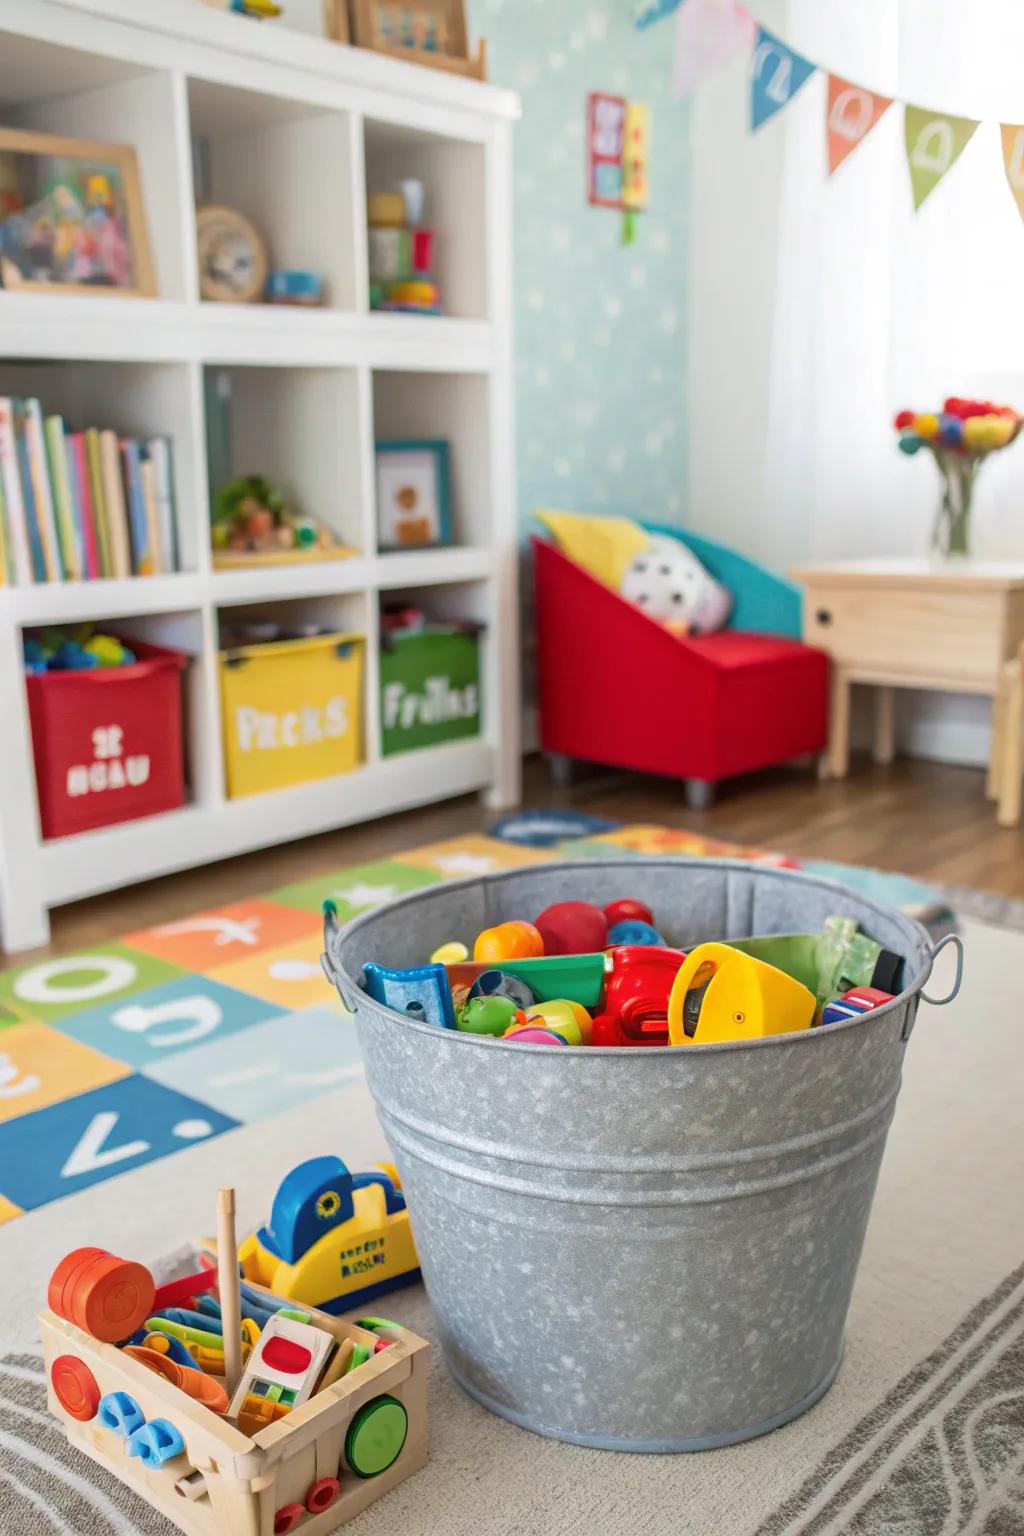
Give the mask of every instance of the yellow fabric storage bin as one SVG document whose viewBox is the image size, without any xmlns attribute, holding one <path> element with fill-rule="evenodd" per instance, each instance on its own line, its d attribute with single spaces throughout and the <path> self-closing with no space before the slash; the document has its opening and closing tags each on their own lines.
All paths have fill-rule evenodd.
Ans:
<svg viewBox="0 0 1024 1536">
<path fill-rule="evenodd" d="M 364 638 L 353 634 L 332 634 L 308 639 L 286 640 L 242 647 L 221 653 L 221 686 L 227 792 L 233 798 L 270 791 L 316 779 L 343 774 L 357 767 L 363 760 L 363 688 Z"/>
</svg>

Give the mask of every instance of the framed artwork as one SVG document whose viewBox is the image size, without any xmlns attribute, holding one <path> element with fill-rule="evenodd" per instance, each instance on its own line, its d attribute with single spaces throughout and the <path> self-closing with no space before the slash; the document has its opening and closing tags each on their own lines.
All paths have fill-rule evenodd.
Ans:
<svg viewBox="0 0 1024 1536">
<path fill-rule="evenodd" d="M 424 548 L 452 543 L 449 442 L 442 440 L 412 440 L 376 443 L 376 473 L 378 545 L 381 550 Z"/>
<path fill-rule="evenodd" d="M 197 248 L 201 297 L 207 301 L 245 303 L 257 302 L 263 298 L 269 267 L 268 251 L 260 233 L 246 217 L 235 210 L 216 204 L 200 206 L 196 215 Z"/>
<path fill-rule="evenodd" d="M 7 290 L 71 294 L 153 297 L 157 291 L 143 207 L 137 158 L 134 148 L 28 132 L 0 129 L 0 283 Z"/>
<path fill-rule="evenodd" d="M 352 40 L 359 46 L 392 56 L 481 79 L 486 76 L 486 44 L 481 40 L 475 57 L 470 57 L 465 11 L 465 0 L 351 0 Z"/>
</svg>

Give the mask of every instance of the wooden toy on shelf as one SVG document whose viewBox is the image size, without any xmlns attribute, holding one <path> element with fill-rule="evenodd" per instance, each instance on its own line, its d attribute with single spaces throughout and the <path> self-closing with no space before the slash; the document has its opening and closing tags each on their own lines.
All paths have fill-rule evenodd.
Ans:
<svg viewBox="0 0 1024 1536">
<path fill-rule="evenodd" d="M 48 1287 L 51 1306 L 40 1315 L 50 1409 L 64 1426 L 69 1442 L 114 1474 L 188 1536 L 276 1536 L 300 1527 L 318 1536 L 344 1523 L 425 1464 L 427 1456 L 426 1389 L 427 1343 L 397 1324 L 371 1317 L 356 1325 L 310 1307 L 300 1314 L 255 1282 L 240 1285 L 234 1255 L 232 1192 L 224 1191 L 219 1214 L 223 1253 L 219 1271 L 222 1326 L 230 1332 L 240 1313 L 257 1312 L 267 1320 L 261 1330 L 249 1319 L 249 1355 L 230 1404 L 223 1377 L 227 1335 L 220 1337 L 219 1368 L 188 1369 L 148 1346 L 113 1342 L 134 1335 L 141 1315 L 179 1285 L 176 1279 L 157 1289 L 148 1270 L 95 1248 L 77 1250 L 59 1264 Z"/>
<path fill-rule="evenodd" d="M 371 308 L 429 314 L 442 314 L 440 289 L 432 277 L 435 231 L 422 225 L 424 190 L 421 181 L 408 179 L 398 189 L 370 193 L 367 203 Z"/>
<path fill-rule="evenodd" d="M 356 552 L 339 542 L 330 528 L 318 518 L 296 512 L 264 476 L 238 476 L 220 488 L 213 501 L 211 531 L 214 569 L 265 564 L 276 564 L 349 558 Z"/>
</svg>

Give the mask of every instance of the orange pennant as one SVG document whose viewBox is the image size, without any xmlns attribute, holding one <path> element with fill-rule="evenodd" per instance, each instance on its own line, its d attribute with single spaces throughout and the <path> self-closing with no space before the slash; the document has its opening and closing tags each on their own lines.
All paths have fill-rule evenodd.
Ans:
<svg viewBox="0 0 1024 1536">
<path fill-rule="evenodd" d="M 1001 135 L 1005 172 L 1007 180 L 1020 212 L 1024 218 L 1024 125 L 1001 124 Z"/>
<path fill-rule="evenodd" d="M 828 78 L 828 91 L 826 111 L 826 127 L 829 169 L 830 175 L 865 138 L 891 104 L 891 100 L 830 74 Z"/>
</svg>

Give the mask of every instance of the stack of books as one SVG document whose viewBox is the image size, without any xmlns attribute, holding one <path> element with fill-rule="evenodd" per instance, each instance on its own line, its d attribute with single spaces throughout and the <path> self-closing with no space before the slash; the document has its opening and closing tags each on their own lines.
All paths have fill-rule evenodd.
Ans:
<svg viewBox="0 0 1024 1536">
<path fill-rule="evenodd" d="M 176 523 L 172 447 L 168 437 L 124 438 L 112 430 L 69 431 L 61 415 L 44 416 L 39 399 L 0 398 L 0 586 L 165 574 L 177 569 Z"/>
</svg>

